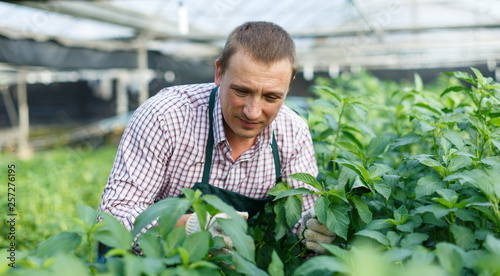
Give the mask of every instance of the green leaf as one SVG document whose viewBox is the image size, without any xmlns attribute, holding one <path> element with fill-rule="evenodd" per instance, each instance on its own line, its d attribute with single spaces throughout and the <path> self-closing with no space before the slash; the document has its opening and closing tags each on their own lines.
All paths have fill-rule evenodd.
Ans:
<svg viewBox="0 0 500 276">
<path fill-rule="evenodd" d="M 417 91 L 422 91 L 423 89 L 423 83 L 422 79 L 418 73 L 414 73 L 414 77 L 415 89 Z"/>
<path fill-rule="evenodd" d="M 246 234 L 246 228 L 245 228 L 238 224 L 234 223 L 234 219 L 222 219 L 218 218 L 217 221 L 223 230 L 225 234 L 230 237 L 235 249 L 241 256 L 249 261 L 254 262 L 255 250 L 255 246 L 252 237 Z"/>
<path fill-rule="evenodd" d="M 163 237 L 168 235 L 174 228 L 177 222 L 181 216 L 185 214 L 189 207 L 191 201 L 180 201 L 178 205 L 169 209 L 159 217 L 158 223 L 160 234 Z M 198 214 L 203 213 L 198 206 L 194 208 Z M 198 217 L 202 219 L 201 221 L 207 217 L 202 215 Z"/>
<path fill-rule="evenodd" d="M 327 195 L 332 195 L 339 198 L 345 202 L 348 203 L 348 202 L 345 191 L 343 190 L 332 189 L 327 192 Z"/>
<path fill-rule="evenodd" d="M 273 196 L 276 196 L 282 192 L 287 191 L 285 190 L 293 189 L 284 183 L 282 182 L 279 183 L 277 183 L 273 188 L 268 191 L 268 195 L 269 194 Z"/>
<path fill-rule="evenodd" d="M 350 161 L 345 159 L 338 159 L 333 161 L 336 162 L 343 166 L 344 166 L 352 170 L 365 182 L 367 182 L 369 178 L 369 173 L 366 169 L 361 163 L 357 162 Z"/>
<path fill-rule="evenodd" d="M 327 211 L 329 210 L 330 202 L 324 197 L 320 197 L 316 199 L 314 207 L 315 213 L 317 217 L 320 222 L 326 225 L 326 224 L 328 213 Z"/>
<path fill-rule="evenodd" d="M 288 231 L 289 230 L 288 225 L 286 221 L 286 217 L 285 213 L 284 202 L 281 201 L 274 205 L 273 209 L 275 214 L 275 221 L 276 225 L 274 231 L 277 239 L 281 239 Z"/>
<path fill-rule="evenodd" d="M 54 256 L 59 253 L 68 253 L 76 249 L 80 245 L 81 241 L 81 236 L 76 233 L 72 232 L 64 232 L 52 237 L 45 241 L 38 247 L 37 251 L 36 256 L 43 258 L 50 257 Z"/>
<path fill-rule="evenodd" d="M 464 262 L 461 254 L 460 253 L 459 248 L 452 244 L 442 242 L 436 245 L 435 253 L 442 267 L 452 275 L 460 275 L 460 271 L 462 270 Z"/>
<path fill-rule="evenodd" d="M 394 247 L 398 245 L 398 243 L 402 237 L 402 234 L 394 232 L 395 231 L 388 231 L 386 235 L 387 238 L 389 242 L 389 246 Z"/>
<path fill-rule="evenodd" d="M 437 115 L 440 116 L 442 115 L 442 112 L 441 111 L 436 109 L 425 103 L 420 102 L 415 104 L 415 106 L 421 107 L 424 108 Z"/>
<path fill-rule="evenodd" d="M 176 248 L 178 248 L 186 238 L 186 233 L 184 227 L 179 227 L 174 229 L 166 236 L 165 241 L 163 244 L 165 252 L 167 257 L 171 257 L 175 252 Z"/>
<path fill-rule="evenodd" d="M 445 187 L 445 182 L 443 182 L 440 178 L 433 175 L 428 175 L 423 177 L 418 180 L 416 190 L 415 189 L 416 194 L 416 198 L 419 199 L 432 194 L 437 191 L 437 190 L 442 189 Z"/>
<path fill-rule="evenodd" d="M 319 191 L 323 191 L 323 188 L 321 184 L 311 175 L 307 173 L 296 173 L 291 175 L 290 174 L 290 178 L 300 181 L 304 183 L 308 184 L 313 187 Z"/>
<path fill-rule="evenodd" d="M 211 236 L 210 232 L 206 231 L 200 231 L 193 234 L 186 238 L 182 244 L 182 246 L 186 251 L 189 257 L 189 262 L 195 262 L 203 258 L 208 255 L 208 253 L 210 246 L 210 242 Z"/>
<path fill-rule="evenodd" d="M 355 207 L 359 214 L 362 221 L 366 223 L 367 223 L 371 222 L 372 218 L 372 213 L 369 208 L 368 206 L 362 198 L 356 195 L 353 196 L 349 198 L 353 201 Z"/>
<path fill-rule="evenodd" d="M 393 169 L 389 166 L 384 164 L 380 164 L 374 163 L 372 167 L 371 165 L 371 170 L 369 173 L 369 179 L 372 180 L 381 176 L 392 170 Z"/>
<path fill-rule="evenodd" d="M 481 135 L 486 136 L 487 132 L 487 131 L 484 127 L 481 121 L 476 117 L 470 116 L 469 119 L 469 123 L 481 133 Z"/>
<path fill-rule="evenodd" d="M 365 106 L 360 104 L 351 104 L 350 107 L 352 108 L 362 121 L 366 121 L 367 116 L 367 112 Z"/>
<path fill-rule="evenodd" d="M 470 183 L 478 188 L 489 198 L 495 197 L 495 191 L 494 191 L 492 183 L 494 183 L 488 174 L 478 169 L 475 169 L 470 171 L 464 171 L 460 173 L 456 173 L 445 178 L 444 180 L 447 181 L 459 180 L 462 184 L 466 183 Z"/>
<path fill-rule="evenodd" d="M 268 275 L 266 272 L 260 269 L 253 263 L 249 261 L 241 255 L 236 251 L 233 252 L 232 260 L 236 269 L 239 273 L 250 275 Z"/>
<path fill-rule="evenodd" d="M 474 73 L 475 74 L 478 81 L 478 84 L 481 84 L 482 86 L 484 77 L 482 74 L 479 70 L 473 67 L 470 67 L 470 68 Z"/>
<path fill-rule="evenodd" d="M 138 239 L 139 244 L 142 251 L 147 257 L 159 258 L 163 257 L 162 252 L 162 245 L 159 238 L 157 234 L 153 233 L 152 231 L 148 231 L 148 232 L 141 234 Z"/>
<path fill-rule="evenodd" d="M 358 158 L 363 159 L 363 154 L 359 148 L 355 145 L 353 143 L 347 142 L 337 142 L 337 144 L 340 148 L 353 154 L 357 156 Z"/>
<path fill-rule="evenodd" d="M 177 250 L 181 258 L 183 265 L 186 266 L 189 264 L 189 254 L 186 249 L 182 248 L 183 247 L 178 247 Z"/>
<path fill-rule="evenodd" d="M 143 270 L 143 259 L 137 257 L 135 256 L 127 255 L 122 258 L 124 258 L 124 262 L 125 274 L 128 276 L 141 276 L 141 274 Z"/>
<path fill-rule="evenodd" d="M 220 272 L 219 269 L 220 269 L 216 264 L 203 260 L 202 260 L 192 263 L 187 267 L 190 269 L 197 269 L 197 270 L 200 274 L 204 276 L 208 274 L 209 275 L 220 276 Z M 203 269 L 209 269 L 207 270 L 202 270 Z M 201 269 L 202 271 L 198 271 Z"/>
<path fill-rule="evenodd" d="M 447 175 L 447 171 L 445 167 L 441 165 L 442 164 L 437 161 L 432 159 L 423 159 L 425 160 L 420 160 L 420 163 L 427 166 L 432 168 L 436 170 L 440 175 L 445 176 Z"/>
<path fill-rule="evenodd" d="M 419 207 L 415 209 L 414 214 L 419 214 L 429 212 L 433 214 L 438 219 L 439 219 L 445 216 L 452 211 L 452 210 L 442 205 L 434 204 L 432 205 L 427 205 Z"/>
<path fill-rule="evenodd" d="M 381 136 L 378 136 L 371 139 L 369 144 L 366 149 L 366 157 L 368 158 L 372 158 L 377 157 L 384 153 L 392 139 L 388 136 L 383 136 L 385 135 Z"/>
<path fill-rule="evenodd" d="M 311 190 L 306 188 L 296 188 L 294 189 L 286 190 L 279 193 L 278 193 L 274 199 L 274 201 L 278 200 L 284 197 L 288 197 L 296 195 L 303 195 L 312 194 L 315 192 Z"/>
<path fill-rule="evenodd" d="M 355 235 L 356 235 L 365 237 L 370 238 L 382 244 L 383 245 L 389 246 L 390 244 L 389 240 L 388 239 L 385 235 L 380 232 L 372 230 L 362 230 L 355 233 Z"/>
<path fill-rule="evenodd" d="M 390 145 L 389 150 L 392 150 L 400 146 L 401 146 L 413 143 L 418 141 L 421 140 L 422 137 L 419 135 L 412 132 L 398 139 L 393 143 Z"/>
<path fill-rule="evenodd" d="M 421 225 L 423 221 L 421 217 L 416 215 L 411 215 L 413 216 L 409 216 L 404 223 L 396 225 L 396 228 L 401 231 L 404 232 L 408 232 L 410 233 L 415 231 L 415 229 Z"/>
<path fill-rule="evenodd" d="M 374 189 L 388 201 L 392 192 L 391 187 L 387 182 L 383 181 L 375 181 L 374 184 Z"/>
<path fill-rule="evenodd" d="M 301 218 L 302 210 L 302 199 L 300 196 L 296 195 L 297 196 L 291 196 L 287 198 L 284 205 L 285 209 L 286 221 L 289 228 L 293 228 L 295 224 L 297 224 L 300 218 Z"/>
<path fill-rule="evenodd" d="M 458 225 L 456 223 L 452 223 L 450 226 L 450 231 L 452 234 L 456 244 L 458 246 L 465 250 L 471 249 L 474 245 L 475 239 L 474 234 L 472 230 L 464 226 Z"/>
<path fill-rule="evenodd" d="M 98 212 L 92 208 L 84 205 L 80 203 L 78 203 L 77 209 L 79 216 L 79 217 L 88 228 L 89 229 L 94 225 L 97 223 Z"/>
<path fill-rule="evenodd" d="M 437 193 L 444 199 L 448 202 L 452 204 L 452 205 L 449 206 L 450 208 L 456 203 L 458 199 L 458 195 L 456 191 L 449 189 L 442 189 L 437 191 Z"/>
<path fill-rule="evenodd" d="M 347 241 L 347 233 L 349 221 L 348 213 L 348 209 L 344 206 L 338 205 L 331 205 L 326 198 L 321 197 L 316 200 L 314 209 L 317 217 L 319 221 L 327 226 L 331 231 L 336 233 L 338 236 L 343 238 Z"/>
<path fill-rule="evenodd" d="M 271 263 L 269 264 L 268 271 L 270 276 L 284 276 L 284 267 L 283 263 L 279 257 L 275 250 L 274 249 L 271 258 Z"/>
<path fill-rule="evenodd" d="M 133 237 L 130 232 L 126 229 L 124 225 L 114 217 L 106 213 L 100 213 L 100 215 L 103 219 L 103 222 L 105 226 L 99 229 L 95 233 L 95 238 L 106 245 L 113 248 L 117 248 L 122 250 L 126 250 L 130 249 L 132 242 Z"/>
<path fill-rule="evenodd" d="M 450 87 L 443 91 L 445 92 L 442 92 L 441 97 L 450 92 L 457 92 L 462 91 L 466 88 L 465 87 L 459 86 L 452 86 L 454 87 Z"/>
<path fill-rule="evenodd" d="M 203 201 L 220 211 L 227 214 L 232 218 L 232 222 L 240 226 L 245 231 L 246 231 L 248 226 L 246 222 L 241 216 L 237 214 L 235 209 L 234 208 L 223 201 L 215 195 L 204 195 L 202 198 Z"/>
<path fill-rule="evenodd" d="M 500 150 L 500 142 L 499 140 L 493 139 L 490 138 L 490 140 L 492 143 L 497 149 L 498 150 Z"/>
<path fill-rule="evenodd" d="M 58 254 L 53 261 L 50 266 L 50 271 L 49 275 L 64 275 L 81 276 L 85 276 L 89 275 L 89 271 L 85 263 L 73 256 L 72 255 Z M 26 271 L 25 274 L 14 274 L 17 275 L 38 275 L 43 273 L 43 270 L 41 268 L 36 270 L 36 272 L 32 272 Z M 12 272 L 15 273 L 16 269 L 13 269 Z M 8 274 L 3 275 L 9 275 Z"/>
<path fill-rule="evenodd" d="M 319 256 L 312 258 L 307 261 L 294 271 L 293 276 L 310 275 L 315 275 L 315 272 L 320 271 L 327 271 L 331 274 L 337 273 L 348 273 L 349 271 L 348 267 L 343 263 L 334 257 L 328 256 Z"/>
<path fill-rule="evenodd" d="M 399 208 L 394 211 L 394 217 L 396 221 L 397 221 L 401 224 L 405 222 L 409 215 L 408 212 L 407 207 L 406 209 L 405 205 L 401 205 Z"/>
<path fill-rule="evenodd" d="M 326 86 L 314 86 L 314 90 L 317 91 L 321 91 L 326 92 L 326 93 L 334 98 L 340 103 L 342 99 L 341 95 L 339 95 L 337 91 L 336 92 L 333 88 Z"/>
<path fill-rule="evenodd" d="M 470 158 L 466 156 L 456 155 L 457 156 L 453 156 L 450 162 L 447 167 L 447 170 L 451 172 L 454 172 L 460 169 L 465 167 L 471 163 L 472 162 L 471 158 Z"/>
<path fill-rule="evenodd" d="M 352 256 L 351 255 L 351 251 L 343 249 L 336 245 L 320 243 L 325 249 L 333 255 L 341 260 L 342 262 L 347 263 L 349 262 Z"/>
<path fill-rule="evenodd" d="M 401 241 L 401 247 L 408 249 L 414 249 L 415 247 L 420 245 L 430 237 L 426 234 L 422 233 L 411 233 L 406 235 L 405 236 Z"/>
<path fill-rule="evenodd" d="M 453 72 L 445 72 L 445 74 L 448 74 L 460 79 L 468 82 L 472 84 L 476 85 L 476 82 L 474 78 L 468 73 L 460 71 L 457 71 Z"/>
<path fill-rule="evenodd" d="M 456 146 L 456 148 L 460 150 L 463 149 L 464 145 L 464 138 L 457 132 L 453 130 L 447 129 L 442 129 L 442 131 L 446 139 L 448 139 L 452 144 Z"/>
<path fill-rule="evenodd" d="M 184 214 L 188 209 L 192 202 L 184 198 L 173 197 L 169 197 L 157 202 L 144 211 L 137 217 L 132 231 L 132 235 L 135 236 L 140 233 L 142 229 L 154 221 L 154 220 L 163 215 L 172 215 L 174 212 L 176 216 Z M 174 228 L 170 225 L 175 224 L 180 216 L 176 219 L 173 215 L 169 227 L 166 219 L 164 222 L 166 226 L 164 228 Z"/>
<path fill-rule="evenodd" d="M 488 235 L 485 240 L 485 241 L 484 245 L 487 250 L 493 254 L 500 256 L 500 239 L 493 237 L 495 236 L 489 235 Z"/>
</svg>

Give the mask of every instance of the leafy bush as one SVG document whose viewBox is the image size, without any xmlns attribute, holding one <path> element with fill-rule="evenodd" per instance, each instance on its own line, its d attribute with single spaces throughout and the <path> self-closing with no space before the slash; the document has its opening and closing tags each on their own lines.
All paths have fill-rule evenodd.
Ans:
<svg viewBox="0 0 500 276">
<path fill-rule="evenodd" d="M 204 196 L 190 190 L 184 190 L 186 198 L 167 198 L 152 206 L 139 216 L 133 232 L 129 232 L 111 216 L 102 213 L 103 221 L 96 224 L 97 210 L 82 205 L 78 207 L 79 218 L 73 231 L 62 233 L 47 240 L 23 260 L 14 275 L 50 275 L 61 274 L 82 275 L 231 275 L 235 274 L 264 275 L 500 275 L 500 241 L 500 181 L 500 93 L 498 85 L 472 67 L 473 75 L 462 72 L 447 73 L 453 77 L 439 79 L 444 87 L 425 90 L 417 74 L 412 88 L 379 81 L 363 72 L 358 77 L 347 80 L 318 79 L 314 90 L 317 95 L 307 111 L 299 110 L 310 126 L 320 171 L 318 178 L 300 173 L 290 176 L 310 185 L 315 189 L 293 189 L 285 182 L 277 185 L 269 192 L 275 199 L 258 217 L 250 220 L 248 225 L 236 215 L 234 210 L 214 196 Z M 290 231 L 300 219 L 302 196 L 312 193 L 318 197 L 314 206 L 318 219 L 338 235 L 333 245 L 324 245 L 330 254 L 318 256 L 310 254 Z M 234 254 L 230 255 L 217 254 L 224 243 L 218 238 L 213 238 L 206 230 L 187 237 L 183 228 L 174 228 L 175 223 L 189 208 L 202 217 L 207 213 L 227 212 L 235 220 L 217 220 L 235 244 Z M 156 217 L 160 217 L 158 226 L 139 236 L 138 241 L 144 257 L 137 256 L 130 251 L 130 245 L 137 234 Z M 104 264 L 98 263 L 91 252 L 97 240 L 112 246 Z M 74 252 L 83 246 L 89 255 L 76 257 Z"/>
</svg>

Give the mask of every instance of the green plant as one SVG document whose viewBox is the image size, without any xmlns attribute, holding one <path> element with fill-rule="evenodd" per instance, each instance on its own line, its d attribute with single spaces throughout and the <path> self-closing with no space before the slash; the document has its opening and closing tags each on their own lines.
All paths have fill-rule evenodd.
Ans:
<svg viewBox="0 0 500 276">
<path fill-rule="evenodd" d="M 316 90 L 317 99 L 311 99 L 311 108 L 300 113 L 307 117 L 314 143 L 320 173 L 317 178 L 299 172 L 289 177 L 310 185 L 310 189 L 294 189 L 285 182 L 277 184 L 269 193 L 275 198 L 259 216 L 246 223 L 228 206 L 214 196 L 205 196 L 190 190 L 184 190 L 185 198 L 168 198 L 153 205 L 137 218 L 134 231 L 128 232 L 115 218 L 79 204 L 76 209 L 77 217 L 73 230 L 65 229 L 58 235 L 54 235 L 29 253 L 21 252 L 19 268 L 11 271 L 0 263 L 0 273 L 11 275 L 216 275 L 423 275 L 499 275 L 500 241 L 500 186 L 498 180 L 500 176 L 500 94 L 498 84 L 472 67 L 471 73 L 452 72 L 439 79 L 439 85 L 425 88 L 419 76 L 415 75 L 414 83 L 402 85 L 377 80 L 365 72 L 347 80 L 341 78 L 334 80 L 319 78 Z M 332 245 L 324 245 L 329 255 L 311 256 L 296 235 L 290 233 L 301 217 L 303 194 L 317 197 L 315 209 L 318 219 L 339 235 Z M 187 238 L 183 228 L 174 228 L 175 221 L 188 210 L 192 210 L 202 218 L 208 213 L 226 212 L 236 219 L 230 221 L 219 219 L 219 223 L 235 243 L 234 255 L 217 255 L 224 243 L 203 230 Z M 94 253 L 97 240 L 114 247 L 106 256 L 106 264 L 97 263 Z M 159 216 L 158 224 L 139 236 L 137 241 L 144 257 L 132 253 L 130 245 L 141 231 Z M 102 222 L 95 222 L 100 214 Z"/>
</svg>

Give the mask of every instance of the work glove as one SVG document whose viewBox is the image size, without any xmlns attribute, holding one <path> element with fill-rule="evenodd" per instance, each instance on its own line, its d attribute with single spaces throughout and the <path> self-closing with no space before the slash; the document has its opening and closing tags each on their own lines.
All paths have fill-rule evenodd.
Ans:
<svg viewBox="0 0 500 276">
<path fill-rule="evenodd" d="M 221 227 L 216 220 L 217 218 L 230 219 L 232 218 L 226 213 L 221 213 L 211 216 L 207 212 L 206 224 L 204 228 L 210 232 L 213 237 L 219 237 L 223 238 L 226 248 L 222 248 L 219 253 L 224 254 L 232 254 L 233 244 L 229 236 L 225 235 Z M 202 230 L 200 227 L 200 223 L 198 219 L 198 214 L 194 213 L 187 219 L 185 227 L 187 236 L 191 235 Z M 235 212 L 239 215 L 246 221 L 248 218 L 248 212 Z"/>
<path fill-rule="evenodd" d="M 313 207 L 303 214 L 302 219 L 302 223 L 299 232 L 300 238 L 304 238 L 306 248 L 319 254 L 323 254 L 328 253 L 326 249 L 318 243 L 331 244 L 334 240 L 336 238 L 336 234 L 328 229 L 326 226 L 317 220 L 316 215 Z"/>
</svg>

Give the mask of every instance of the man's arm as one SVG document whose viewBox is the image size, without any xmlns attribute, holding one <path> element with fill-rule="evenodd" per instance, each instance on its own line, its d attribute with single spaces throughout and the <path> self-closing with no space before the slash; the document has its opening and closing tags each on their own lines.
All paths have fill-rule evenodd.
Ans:
<svg viewBox="0 0 500 276">
<path fill-rule="evenodd" d="M 127 229 L 131 230 L 137 216 L 154 203 L 157 196 L 163 186 L 166 160 L 168 156 L 171 142 L 165 127 L 164 117 L 155 110 L 154 101 L 141 106 L 133 115 L 124 133 L 106 186 L 103 192 L 100 210 L 111 214 L 121 221 Z"/>
</svg>

